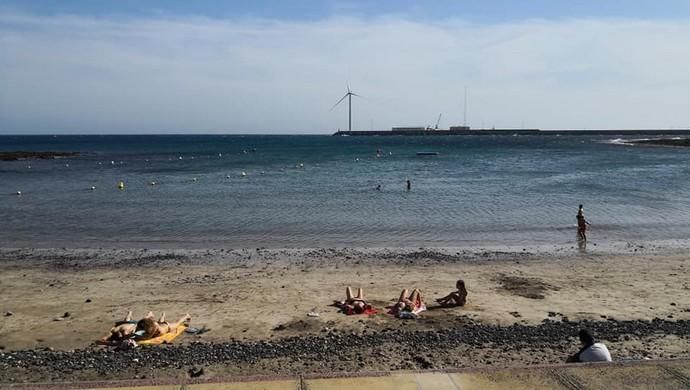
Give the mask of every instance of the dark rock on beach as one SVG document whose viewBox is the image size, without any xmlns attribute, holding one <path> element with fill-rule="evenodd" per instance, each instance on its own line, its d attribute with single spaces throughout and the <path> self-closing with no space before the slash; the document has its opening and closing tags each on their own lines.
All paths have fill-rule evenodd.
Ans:
<svg viewBox="0 0 690 390">
<path fill-rule="evenodd" d="M 422 369 L 502 364 L 513 361 L 516 353 L 524 357 L 526 364 L 555 363 L 563 361 L 568 354 L 576 351 L 578 347 L 576 336 L 579 329 L 586 328 L 611 346 L 632 338 L 643 341 L 661 334 L 685 338 L 690 338 L 690 321 L 670 321 L 655 319 L 651 321 L 632 321 L 570 322 L 548 321 L 536 326 L 519 325 L 501 326 L 472 324 L 433 331 L 424 331 L 387 328 L 381 331 L 362 334 L 357 333 L 328 332 L 316 335 L 283 338 L 278 340 L 246 341 L 235 340 L 222 343 L 209 343 L 195 342 L 190 344 L 159 346 L 120 351 L 104 348 L 69 351 L 29 350 L 0 353 L 0 382 L 17 381 L 38 381 L 54 378 L 86 379 L 95 377 L 103 379 L 133 377 L 141 372 L 197 376 L 204 375 L 204 367 L 214 367 L 214 372 L 240 373 L 244 375 L 263 374 L 287 374 L 302 371 L 320 372 L 353 371 L 372 368 L 385 370 L 406 369 Z"/>
</svg>

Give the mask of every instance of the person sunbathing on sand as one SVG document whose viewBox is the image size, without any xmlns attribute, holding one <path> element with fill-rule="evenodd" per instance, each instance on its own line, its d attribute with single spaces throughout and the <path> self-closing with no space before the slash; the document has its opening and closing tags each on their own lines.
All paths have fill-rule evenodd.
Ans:
<svg viewBox="0 0 690 390">
<path fill-rule="evenodd" d="M 441 306 L 453 307 L 460 306 L 464 306 L 466 302 L 467 295 L 468 295 L 465 284 L 464 280 L 458 280 L 456 283 L 457 292 L 456 290 L 445 296 L 436 300 Z"/>
<path fill-rule="evenodd" d="M 422 295 L 420 290 L 415 288 L 408 297 L 408 289 L 403 289 L 401 293 L 398 301 L 393 308 L 394 314 L 398 314 L 402 312 L 410 312 L 414 313 L 420 310 L 424 304 L 422 299 Z"/>
<path fill-rule="evenodd" d="M 176 322 L 171 324 L 165 320 L 165 313 L 163 313 L 158 321 L 155 321 L 153 313 L 149 312 L 147 316 L 137 322 L 135 334 L 137 335 L 137 340 L 143 340 L 158 337 L 173 332 L 177 332 L 177 327 L 190 320 L 191 320 L 191 316 L 187 313 Z"/>
<path fill-rule="evenodd" d="M 104 343 L 116 343 L 124 340 L 129 338 L 133 336 L 137 326 L 137 321 L 132 321 L 132 313 L 130 310 L 123 321 L 116 322 L 114 327 L 110 331 L 110 335 L 102 338 L 100 341 Z"/>
<path fill-rule="evenodd" d="M 363 313 L 366 309 L 371 307 L 364 298 L 363 289 L 359 287 L 356 296 L 353 295 L 351 287 L 347 285 L 346 292 L 346 299 L 343 305 L 344 306 L 343 311 L 349 314 L 350 313 L 359 314 Z"/>
</svg>

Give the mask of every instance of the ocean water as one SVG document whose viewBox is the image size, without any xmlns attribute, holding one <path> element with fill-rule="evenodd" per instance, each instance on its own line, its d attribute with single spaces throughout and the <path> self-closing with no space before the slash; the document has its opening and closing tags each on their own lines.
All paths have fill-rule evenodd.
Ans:
<svg viewBox="0 0 690 390">
<path fill-rule="evenodd" d="M 362 247 L 403 246 L 537 245 L 544 244 L 567 245 L 574 243 L 577 204 L 584 203 L 586 216 L 592 224 L 589 242 L 677 239 L 690 239 L 690 149 L 622 145 L 616 136 L 485 136 L 403 137 L 255 136 L 1 136 L 0 150 L 77 151 L 81 156 L 67 159 L 0 162 L 0 247 L 97 247 L 200 248 L 357 246 Z M 439 156 L 417 156 L 416 151 L 437 151 Z M 405 180 L 411 179 L 412 191 L 405 191 Z M 118 180 L 126 182 L 124 191 L 117 188 Z"/>
</svg>

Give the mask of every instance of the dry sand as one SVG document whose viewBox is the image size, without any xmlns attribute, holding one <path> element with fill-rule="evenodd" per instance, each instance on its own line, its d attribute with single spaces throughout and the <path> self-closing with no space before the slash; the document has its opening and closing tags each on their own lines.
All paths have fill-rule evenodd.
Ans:
<svg viewBox="0 0 690 390">
<path fill-rule="evenodd" d="M 473 320 L 477 323 L 506 326 L 513 323 L 538 324 L 545 320 L 622 320 L 653 319 L 690 320 L 690 284 L 688 255 L 681 253 L 670 254 L 568 255 L 490 252 L 463 252 L 447 248 L 430 250 L 389 249 L 367 250 L 348 249 L 168 251 L 129 250 L 125 251 L 7 250 L 0 252 L 0 346 L 4 351 L 49 347 L 61 350 L 85 348 L 104 333 L 130 309 L 139 317 L 148 311 L 165 312 L 171 320 L 190 312 L 194 327 L 209 327 L 211 331 L 200 336 L 182 336 L 179 343 L 269 339 L 320 332 L 330 329 L 360 332 L 399 327 L 427 330 L 456 326 L 459 321 Z M 402 321 L 385 314 L 384 307 L 394 302 L 402 288 L 421 288 L 431 309 L 416 321 Z M 364 288 L 367 299 L 383 312 L 371 317 L 345 316 L 330 304 L 343 297 L 347 285 Z M 469 291 L 468 304 L 465 308 L 442 309 L 434 307 L 433 300 L 452 290 L 457 278 L 465 279 Z M 690 350 L 688 339 L 659 340 L 659 353 L 674 354 Z M 310 310 L 319 313 L 319 317 L 307 317 Z"/>
</svg>

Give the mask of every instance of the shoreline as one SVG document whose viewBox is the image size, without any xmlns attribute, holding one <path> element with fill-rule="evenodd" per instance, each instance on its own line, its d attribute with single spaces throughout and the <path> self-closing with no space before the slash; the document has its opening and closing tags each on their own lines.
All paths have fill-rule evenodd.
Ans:
<svg viewBox="0 0 690 390">
<path fill-rule="evenodd" d="M 185 264 L 207 264 L 239 261 L 256 254 L 267 258 L 280 258 L 286 260 L 297 260 L 325 254 L 336 257 L 359 256 L 389 259 L 399 257 L 407 257 L 418 258 L 428 254 L 433 258 L 443 258 L 447 261 L 467 261 L 491 259 L 514 256 L 543 257 L 553 257 L 612 256 L 637 254 L 660 255 L 672 255 L 690 252 L 690 239 L 667 239 L 665 240 L 623 240 L 590 242 L 582 248 L 576 241 L 560 244 L 543 244 L 503 245 L 499 244 L 444 246 L 424 245 L 416 246 L 319 246 L 290 247 L 238 246 L 228 247 L 220 246 L 204 247 L 180 245 L 171 246 L 141 245 L 127 245 L 110 247 L 106 245 L 97 246 L 52 247 L 0 246 L 0 266 L 4 263 L 12 263 L 18 260 L 30 260 L 32 265 L 54 261 L 80 260 L 80 266 L 110 265 L 114 262 L 128 261 L 133 265 L 146 265 L 145 260 L 175 259 Z M 138 258 L 145 262 L 135 262 Z"/>
<path fill-rule="evenodd" d="M 426 241 L 386 244 L 375 242 L 359 245 L 338 242 L 315 242 L 309 239 L 300 245 L 289 245 L 273 244 L 257 239 L 223 240 L 219 238 L 207 239 L 203 241 L 157 240 L 123 241 L 94 239 L 90 240 L 66 239 L 62 241 L 48 241 L 41 244 L 32 244 L 25 238 L 6 238 L 0 241 L 0 256 L 4 252 L 21 250 L 25 252 L 59 253 L 80 252 L 104 253 L 142 250 L 179 253 L 186 251 L 190 253 L 251 250 L 258 248 L 262 250 L 299 252 L 324 249 L 331 250 L 384 251 L 412 251 L 426 249 L 449 252 L 476 253 L 488 251 L 499 252 L 527 252 L 536 254 L 559 255 L 570 253 L 606 254 L 611 255 L 631 253 L 635 250 L 658 253 L 663 252 L 690 251 L 690 238 L 678 234 L 674 235 L 663 234 L 660 238 L 637 234 L 624 237 L 610 237 L 600 234 L 590 239 L 584 248 L 578 245 L 575 234 L 577 227 L 573 225 L 556 229 L 571 232 L 573 235 L 563 236 L 553 240 L 540 239 L 536 240 L 511 240 L 501 236 L 494 240 L 476 239 L 435 242 Z"/>
<path fill-rule="evenodd" d="M 687 279 L 687 250 L 632 245 L 623 253 L 581 253 L 576 250 L 547 252 L 489 250 L 489 246 L 472 251 L 455 248 L 354 248 L 155 250 L 0 249 L 0 364 L 0 382 L 145 377 L 183 377 L 192 365 L 203 366 L 209 376 L 302 372 L 390 370 L 559 363 L 578 349 L 575 336 L 579 327 L 591 327 L 607 344 L 615 360 L 630 359 L 690 358 L 690 283 Z M 190 311 L 192 326 L 211 330 L 201 335 L 183 335 L 171 345 L 116 351 L 91 345 L 130 309 L 138 318 L 147 311 L 166 312 L 171 319 Z M 401 320 L 386 314 L 385 307 L 395 302 L 402 288 L 422 288 L 429 309 L 416 320 Z M 364 288 L 367 300 L 380 311 L 374 316 L 345 316 L 330 304 L 343 298 L 346 285 Z M 435 308 L 433 300 L 451 291 L 457 278 L 465 279 L 469 293 L 467 306 L 460 308 Z M 71 314 L 65 320 L 53 321 L 67 311 Z M 306 316 L 315 311 L 319 317 Z"/>
<path fill-rule="evenodd" d="M 0 151 L 0 161 L 15 161 L 38 160 L 59 159 L 71 157 L 77 157 L 81 154 L 78 152 L 66 152 L 44 151 Z"/>
<path fill-rule="evenodd" d="M 652 146 L 681 147 L 679 148 L 690 147 L 690 138 L 686 138 L 682 139 L 658 139 L 642 140 L 638 140 L 630 141 L 631 144 L 647 145 Z"/>
</svg>

